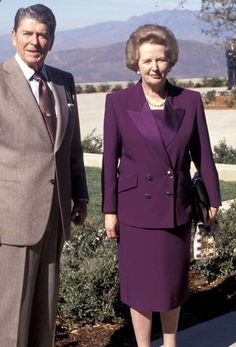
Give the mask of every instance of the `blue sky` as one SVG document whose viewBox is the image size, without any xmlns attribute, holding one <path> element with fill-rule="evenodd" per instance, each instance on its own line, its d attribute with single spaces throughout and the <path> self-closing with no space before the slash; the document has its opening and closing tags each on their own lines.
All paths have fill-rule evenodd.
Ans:
<svg viewBox="0 0 236 347">
<path fill-rule="evenodd" d="M 102 22 L 117 20 L 125 20 L 133 16 L 137 16 L 152 11 L 166 9 L 173 9 L 178 7 L 178 0 L 46 0 L 31 1 L 23 0 L 1 0 L 0 5 L 0 34 L 10 33 L 13 25 L 13 21 L 16 11 L 21 7 L 25 7 L 37 3 L 41 3 L 46 5 L 52 9 L 57 19 L 57 30 L 64 30 L 77 28 Z M 200 8 L 201 0 L 186 0 L 184 8 L 195 10 L 199 10 Z"/>
</svg>

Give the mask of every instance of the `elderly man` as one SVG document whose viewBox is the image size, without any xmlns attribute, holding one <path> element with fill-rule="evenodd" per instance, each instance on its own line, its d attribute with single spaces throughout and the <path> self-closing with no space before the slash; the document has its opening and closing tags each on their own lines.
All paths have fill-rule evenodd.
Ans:
<svg viewBox="0 0 236 347">
<path fill-rule="evenodd" d="M 0 65 L 0 120 L 1 124 L 0 147 L 0 317 L 0 346 L 5 347 L 53 347 L 58 293 L 59 261 L 64 241 L 69 239 L 71 219 L 75 224 L 83 223 L 87 214 L 86 206 L 88 198 L 81 140 L 74 82 L 71 74 L 44 64 L 45 58 L 53 46 L 56 21 L 53 12 L 44 5 L 39 4 L 20 9 L 16 13 L 14 27 L 12 31 L 12 40 L 17 52 L 14 57 Z M 74 203 L 71 212 L 71 199 Z"/>
</svg>

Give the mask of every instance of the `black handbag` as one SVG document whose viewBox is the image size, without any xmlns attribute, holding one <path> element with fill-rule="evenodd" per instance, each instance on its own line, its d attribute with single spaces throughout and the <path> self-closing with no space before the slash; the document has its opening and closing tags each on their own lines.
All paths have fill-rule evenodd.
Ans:
<svg viewBox="0 0 236 347">
<path fill-rule="evenodd" d="M 207 227 L 209 224 L 209 211 L 210 205 L 208 196 L 204 183 L 200 174 L 198 170 L 194 175 L 192 179 L 193 201 L 193 219 L 195 224 L 199 226 Z"/>
</svg>

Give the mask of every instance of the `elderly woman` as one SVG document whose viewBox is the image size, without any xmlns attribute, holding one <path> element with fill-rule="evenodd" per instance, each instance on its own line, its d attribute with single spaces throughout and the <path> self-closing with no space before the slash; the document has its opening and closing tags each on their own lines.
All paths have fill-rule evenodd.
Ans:
<svg viewBox="0 0 236 347">
<path fill-rule="evenodd" d="M 126 46 L 126 54 L 127 66 L 142 77 L 136 85 L 107 95 L 105 111 L 104 130 L 103 200 L 103 211 L 105 215 L 105 226 L 108 237 L 118 239 L 118 253 L 121 295 L 122 302 L 129 305 L 138 347 L 150 347 L 152 312 L 160 312 L 165 347 L 175 347 L 180 307 L 188 296 L 188 277 L 190 258 L 190 245 L 192 210 L 190 163 L 192 159 L 201 174 L 208 193 L 211 206 L 209 213 L 211 219 L 215 218 L 220 201 L 218 176 L 213 160 L 203 106 L 199 93 L 173 86 L 167 80 L 167 74 L 176 63 L 178 58 L 178 44 L 172 32 L 165 27 L 157 25 L 145 25 L 140 27 L 130 36 Z"/>
</svg>

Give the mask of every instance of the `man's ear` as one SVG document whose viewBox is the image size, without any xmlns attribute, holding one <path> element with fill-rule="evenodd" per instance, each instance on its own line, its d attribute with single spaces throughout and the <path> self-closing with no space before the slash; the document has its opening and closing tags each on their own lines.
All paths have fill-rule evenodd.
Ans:
<svg viewBox="0 0 236 347">
<path fill-rule="evenodd" d="M 16 48 L 16 32 L 13 28 L 12 30 L 12 37 L 11 35 L 12 39 L 12 43 Z"/>
<path fill-rule="evenodd" d="M 49 52 L 52 48 L 54 43 L 55 35 L 53 34 L 54 35 L 50 38 L 50 42 L 49 49 L 48 48 Z"/>
</svg>

